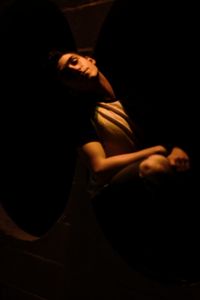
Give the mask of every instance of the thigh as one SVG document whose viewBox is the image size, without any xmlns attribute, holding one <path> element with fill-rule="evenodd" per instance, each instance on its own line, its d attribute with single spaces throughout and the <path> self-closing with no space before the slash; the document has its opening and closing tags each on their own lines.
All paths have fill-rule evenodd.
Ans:
<svg viewBox="0 0 200 300">
<path fill-rule="evenodd" d="M 112 178 L 111 183 L 112 184 L 129 183 L 135 180 L 138 180 L 139 176 L 139 166 L 141 162 L 142 161 L 138 161 L 138 162 L 133 163 L 125 167 L 121 170 Z"/>
</svg>

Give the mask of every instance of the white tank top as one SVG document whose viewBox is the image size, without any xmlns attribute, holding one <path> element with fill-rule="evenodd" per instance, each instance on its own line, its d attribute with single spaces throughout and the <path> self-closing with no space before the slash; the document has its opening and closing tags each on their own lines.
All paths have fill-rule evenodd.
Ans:
<svg viewBox="0 0 200 300">
<path fill-rule="evenodd" d="M 102 143 L 107 156 L 111 156 L 136 151 L 137 147 L 136 140 L 134 134 L 134 127 L 132 122 L 126 113 L 120 101 L 117 101 L 109 103 L 104 102 L 100 102 L 97 104 L 94 122 L 97 132 Z"/>
</svg>

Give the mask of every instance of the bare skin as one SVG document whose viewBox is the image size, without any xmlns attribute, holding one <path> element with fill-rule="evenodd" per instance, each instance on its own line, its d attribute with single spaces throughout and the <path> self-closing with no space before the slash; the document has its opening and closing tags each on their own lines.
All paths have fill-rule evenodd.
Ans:
<svg viewBox="0 0 200 300">
<path fill-rule="evenodd" d="M 139 168 L 139 173 L 141 177 L 148 177 L 156 175 L 154 174 L 159 174 L 161 173 L 166 174 L 171 172 L 172 171 L 172 167 L 168 158 L 163 156 L 163 155 L 158 154 L 154 154 L 150 156 L 142 162 L 140 163 Z"/>
</svg>

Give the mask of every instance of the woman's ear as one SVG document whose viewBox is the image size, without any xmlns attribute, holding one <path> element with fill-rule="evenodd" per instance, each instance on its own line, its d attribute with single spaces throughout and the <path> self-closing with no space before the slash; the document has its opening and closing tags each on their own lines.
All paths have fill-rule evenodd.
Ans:
<svg viewBox="0 0 200 300">
<path fill-rule="evenodd" d="M 84 57 L 89 61 L 94 64 L 96 64 L 96 60 L 91 57 L 87 56 Z"/>
</svg>

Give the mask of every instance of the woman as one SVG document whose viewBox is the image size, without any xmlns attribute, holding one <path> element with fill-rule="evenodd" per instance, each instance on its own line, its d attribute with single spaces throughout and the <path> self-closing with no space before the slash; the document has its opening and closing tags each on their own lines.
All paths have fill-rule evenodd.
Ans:
<svg viewBox="0 0 200 300">
<path fill-rule="evenodd" d="M 80 126 L 79 153 L 90 172 L 88 188 L 97 217 L 105 234 L 115 248 L 132 266 L 141 268 L 145 272 L 153 274 L 161 280 L 166 277 L 171 267 L 175 272 L 171 275 L 177 277 L 182 259 L 173 252 L 174 246 L 179 254 L 184 245 L 177 238 L 180 234 L 179 226 L 186 227 L 189 222 L 185 222 L 185 212 L 187 208 L 183 200 L 185 193 L 183 182 L 188 179 L 187 172 L 190 168 L 190 161 L 186 152 L 175 145 L 169 149 L 160 143 L 154 146 L 153 141 L 148 148 L 141 142 L 137 124 L 131 120 L 123 106 L 122 102 L 116 99 L 114 91 L 110 83 L 98 68 L 93 57 L 84 57 L 75 53 L 59 53 L 56 57 L 54 56 L 58 78 L 76 98 L 77 114 L 76 120 Z M 177 215 L 179 222 L 177 227 Z"/>
<path fill-rule="evenodd" d="M 59 56 L 57 62 L 57 68 L 60 79 L 76 96 L 83 97 L 82 103 L 91 108 L 90 113 L 91 127 L 87 126 L 83 126 L 82 138 L 80 148 L 80 153 L 91 172 L 90 189 L 91 195 L 95 195 L 95 193 L 105 185 L 111 182 L 118 172 L 127 167 L 133 176 L 154 177 L 158 174 L 171 172 L 173 167 L 180 172 L 189 169 L 189 159 L 186 153 L 180 148 L 174 148 L 171 153 L 167 153 L 165 146 L 157 145 L 143 149 L 137 138 L 136 126 L 129 117 L 123 107 L 122 103 L 116 99 L 114 91 L 111 85 L 105 76 L 98 69 L 93 58 L 82 56 L 76 53 L 66 53 Z"/>
</svg>

